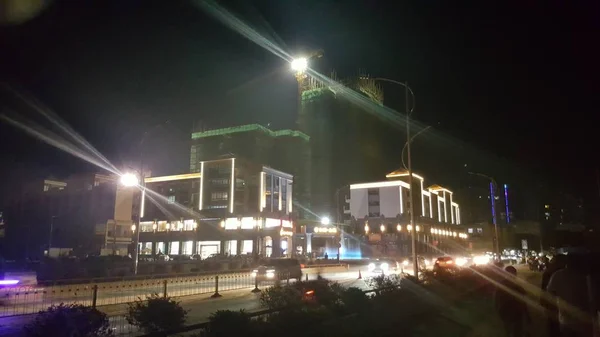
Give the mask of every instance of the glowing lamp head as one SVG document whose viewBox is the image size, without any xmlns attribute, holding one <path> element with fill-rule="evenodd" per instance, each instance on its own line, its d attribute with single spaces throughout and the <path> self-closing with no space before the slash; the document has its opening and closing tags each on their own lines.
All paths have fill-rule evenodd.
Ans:
<svg viewBox="0 0 600 337">
<path fill-rule="evenodd" d="M 329 225 L 330 223 L 330 219 L 327 217 L 322 217 L 321 220 L 321 224 L 324 225 Z"/>
<path fill-rule="evenodd" d="M 120 181 L 123 186 L 130 187 L 137 186 L 139 182 L 138 176 L 132 173 L 126 173 L 121 176 Z"/>
<path fill-rule="evenodd" d="M 291 61 L 291 69 L 297 73 L 302 73 L 306 71 L 308 67 L 308 60 L 305 58 L 298 58 Z"/>
<path fill-rule="evenodd" d="M 380 231 L 383 232 L 385 232 L 386 228 L 386 226 L 382 224 L 380 227 Z"/>
</svg>

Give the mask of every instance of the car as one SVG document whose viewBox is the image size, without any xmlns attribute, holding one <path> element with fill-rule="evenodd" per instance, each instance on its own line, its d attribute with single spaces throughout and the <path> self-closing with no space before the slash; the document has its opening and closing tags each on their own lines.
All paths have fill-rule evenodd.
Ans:
<svg viewBox="0 0 600 337">
<path fill-rule="evenodd" d="M 459 268 L 459 267 L 453 257 L 448 256 L 444 256 L 436 259 L 433 268 L 433 272 L 436 273 L 450 272 L 451 273 L 456 272 Z"/>
<path fill-rule="evenodd" d="M 398 262 L 391 260 L 379 260 L 379 259 L 369 263 L 368 267 L 368 271 L 373 274 L 379 274 L 386 275 L 398 273 L 401 270 L 400 265 Z"/>
<path fill-rule="evenodd" d="M 270 259 L 260 266 L 252 271 L 252 276 L 256 278 L 259 281 L 282 280 L 293 279 L 300 280 L 302 276 L 301 265 L 297 259 L 290 259 L 285 258 L 281 259 Z"/>
</svg>

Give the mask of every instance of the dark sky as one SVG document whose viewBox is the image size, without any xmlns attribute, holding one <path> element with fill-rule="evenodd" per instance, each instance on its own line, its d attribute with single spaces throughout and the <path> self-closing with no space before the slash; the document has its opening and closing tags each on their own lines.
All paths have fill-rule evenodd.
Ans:
<svg viewBox="0 0 600 337">
<path fill-rule="evenodd" d="M 597 196 L 594 173 L 598 152 L 596 132 L 597 91 L 600 27 L 598 2 L 500 1 L 468 1 L 240 0 L 219 3 L 291 54 L 313 49 L 324 49 L 324 57 L 315 63 L 315 68 L 327 74 L 333 68 L 342 75 L 355 75 L 359 68 L 372 75 L 408 81 L 416 92 L 418 108 L 415 118 L 474 146 L 557 179 L 584 195 Z M 136 160 L 136 144 L 144 129 L 168 119 L 172 121 L 149 141 L 154 149 L 149 160 L 156 173 L 173 173 L 187 170 L 189 131 L 200 122 L 209 127 L 255 122 L 291 128 L 296 112 L 296 85 L 287 63 L 217 22 L 189 0 L 89 0 L 85 1 L 55 1 L 39 15 L 26 23 L 0 27 L 0 80 L 19 91 L 26 92 L 53 110 L 118 166 Z M 39 167 L 60 175 L 81 169 L 80 163 L 2 123 L 3 171 L 17 163 L 19 168 Z M 386 87 L 386 103 L 395 109 L 400 102 L 392 87 Z M 32 112 L 24 108 L 16 112 L 29 116 Z"/>
</svg>

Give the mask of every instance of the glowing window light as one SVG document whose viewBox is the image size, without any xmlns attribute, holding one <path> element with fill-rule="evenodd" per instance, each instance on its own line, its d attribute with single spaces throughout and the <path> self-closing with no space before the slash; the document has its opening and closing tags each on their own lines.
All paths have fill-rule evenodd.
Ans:
<svg viewBox="0 0 600 337">
<path fill-rule="evenodd" d="M 368 233 L 369 231 L 369 227 L 366 223 L 364 227 L 365 233 Z"/>
<path fill-rule="evenodd" d="M 399 231 L 399 233 L 402 229 L 402 227 L 399 223 L 396 227 L 397 231 Z"/>
<path fill-rule="evenodd" d="M 408 232 L 412 231 L 413 226 L 409 224 L 408 226 L 407 224 L 407 231 L 410 231 Z"/>
<path fill-rule="evenodd" d="M 385 225 L 382 224 L 380 227 L 380 231 L 383 232 L 385 232 L 386 228 Z"/>
<path fill-rule="evenodd" d="M 417 232 L 419 232 L 421 228 L 420 227 L 418 224 L 415 229 L 416 229 Z"/>
<path fill-rule="evenodd" d="M 0 286 L 15 285 L 19 283 L 19 280 L 0 280 Z"/>
</svg>

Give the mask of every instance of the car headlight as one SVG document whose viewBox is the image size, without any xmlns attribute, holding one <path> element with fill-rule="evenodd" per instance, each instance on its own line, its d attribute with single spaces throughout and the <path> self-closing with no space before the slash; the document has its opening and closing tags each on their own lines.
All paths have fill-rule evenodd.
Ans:
<svg viewBox="0 0 600 337">
<path fill-rule="evenodd" d="M 473 262 L 477 265 L 484 265 L 489 263 L 490 259 L 490 257 L 486 255 L 479 255 L 481 256 L 477 256 L 473 257 Z"/>
<path fill-rule="evenodd" d="M 373 271 L 375 269 L 375 265 L 374 263 L 370 263 L 368 266 L 368 270 L 371 271 Z"/>
<path fill-rule="evenodd" d="M 380 266 L 380 267 L 383 271 L 387 271 L 389 268 L 389 267 L 388 263 L 382 263 Z"/>
<path fill-rule="evenodd" d="M 463 258 L 457 258 L 455 259 L 456 265 L 461 266 L 462 266 L 466 265 L 467 261 L 467 259 Z"/>
<path fill-rule="evenodd" d="M 408 260 L 404 260 L 403 263 L 404 266 L 408 266 L 409 265 L 409 261 Z"/>
</svg>

